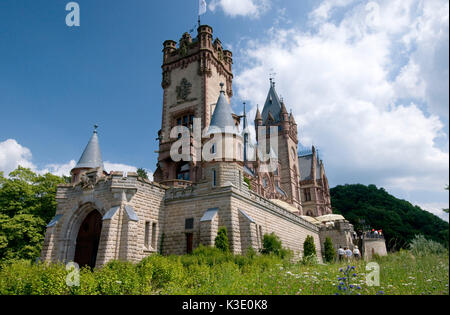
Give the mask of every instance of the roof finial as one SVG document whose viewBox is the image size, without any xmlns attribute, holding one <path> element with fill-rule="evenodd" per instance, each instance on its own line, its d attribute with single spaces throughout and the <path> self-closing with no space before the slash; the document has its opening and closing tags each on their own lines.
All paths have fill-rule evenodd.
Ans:
<svg viewBox="0 0 450 315">
<path fill-rule="evenodd" d="M 219 92 L 224 92 L 223 87 L 224 87 L 224 83 L 222 82 L 220 83 L 221 91 Z"/>
<path fill-rule="evenodd" d="M 273 71 L 269 74 L 270 78 L 269 77 L 270 81 L 271 86 L 275 87 L 275 78 L 276 74 L 273 70 L 273 69 L 270 70 Z"/>
<path fill-rule="evenodd" d="M 94 133 L 97 133 L 97 130 L 99 126 L 96 124 L 94 126 Z"/>
</svg>

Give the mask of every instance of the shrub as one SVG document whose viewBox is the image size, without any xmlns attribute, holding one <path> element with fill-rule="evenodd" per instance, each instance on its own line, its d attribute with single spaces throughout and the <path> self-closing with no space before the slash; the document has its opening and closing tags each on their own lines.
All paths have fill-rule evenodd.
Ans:
<svg viewBox="0 0 450 315">
<path fill-rule="evenodd" d="M 304 243 L 304 257 L 315 256 L 316 256 L 316 250 L 313 237 L 309 235 L 306 239 Z"/>
<path fill-rule="evenodd" d="M 218 250 L 219 249 L 224 252 L 229 252 L 229 244 L 226 227 L 221 227 L 219 229 L 217 237 L 215 239 L 215 246 Z"/>
<path fill-rule="evenodd" d="M 316 255 L 310 255 L 308 256 L 304 256 L 301 261 L 302 264 L 306 266 L 313 266 L 318 264 L 319 263 L 318 259 Z"/>
<path fill-rule="evenodd" d="M 153 255 L 148 257 L 141 261 L 138 265 L 139 272 L 142 279 L 147 282 L 150 282 L 153 290 L 159 289 L 172 282 L 181 282 L 184 276 L 184 269 L 180 257 L 171 256 L 169 257 L 165 257 L 158 255 Z"/>
<path fill-rule="evenodd" d="M 269 234 L 265 234 L 263 240 L 263 247 L 261 251 L 262 254 L 273 254 L 279 256 L 282 250 L 282 243 L 278 236 L 274 233 Z"/>
<path fill-rule="evenodd" d="M 441 244 L 432 240 L 430 240 L 426 239 L 423 235 L 416 235 L 416 236 L 411 242 L 409 246 L 410 249 L 413 254 L 419 256 L 419 255 L 442 254 L 447 252 L 447 249 Z"/>
<path fill-rule="evenodd" d="M 335 259 L 336 255 L 331 238 L 327 237 L 324 244 L 324 257 L 326 262 L 333 262 Z"/>
</svg>

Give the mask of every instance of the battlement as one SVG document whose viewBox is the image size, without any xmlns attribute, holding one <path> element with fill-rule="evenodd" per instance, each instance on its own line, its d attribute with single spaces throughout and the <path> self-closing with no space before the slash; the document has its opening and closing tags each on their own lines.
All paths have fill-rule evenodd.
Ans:
<svg viewBox="0 0 450 315">
<path fill-rule="evenodd" d="M 179 41 L 178 46 L 176 41 L 171 40 L 167 40 L 163 43 L 164 65 L 175 63 L 180 60 L 197 54 L 201 51 L 207 51 L 211 52 L 213 57 L 224 66 L 224 70 L 231 74 L 231 66 L 233 62 L 232 57 L 232 52 L 228 50 L 223 50 L 223 46 L 219 38 L 213 39 L 213 28 L 207 25 L 201 25 L 198 29 L 198 34 L 196 38 L 192 38 L 190 33 L 184 33 Z"/>
</svg>

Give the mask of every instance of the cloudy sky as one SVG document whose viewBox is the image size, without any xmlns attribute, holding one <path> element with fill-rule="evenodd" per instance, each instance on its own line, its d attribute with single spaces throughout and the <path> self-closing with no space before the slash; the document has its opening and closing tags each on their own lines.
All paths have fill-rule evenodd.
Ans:
<svg viewBox="0 0 450 315">
<path fill-rule="evenodd" d="M 351 0 L 208 0 L 208 13 L 201 20 L 212 26 L 215 34 L 234 55 L 234 97 L 232 101 L 235 112 L 241 113 L 243 100 L 250 104 L 252 119 L 258 104 L 263 104 L 269 87 L 269 74 L 274 72 L 277 90 L 296 117 L 303 146 L 316 145 L 324 162 L 331 186 L 349 183 L 375 184 L 448 220 L 440 209 L 448 206 L 449 194 L 444 189 L 449 180 L 449 0 L 381 0 L 373 1 Z M 92 124 L 99 123 L 102 152 L 107 170 L 132 170 L 141 166 L 151 171 L 155 170 L 157 144 L 155 140 L 160 124 L 162 97 L 161 80 L 162 42 L 167 39 L 178 40 L 183 32 L 192 30 L 196 24 L 197 0 L 176 0 L 160 2 L 144 0 L 122 1 L 80 0 L 81 27 L 71 29 L 65 25 L 65 0 L 1 0 L 0 6 L 0 170 L 7 174 L 20 164 L 36 171 L 67 174 L 80 156 L 92 132 Z"/>
</svg>

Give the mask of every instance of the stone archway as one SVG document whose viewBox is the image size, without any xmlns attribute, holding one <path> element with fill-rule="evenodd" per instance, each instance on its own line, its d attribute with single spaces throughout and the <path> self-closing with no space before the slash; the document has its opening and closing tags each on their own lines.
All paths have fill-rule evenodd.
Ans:
<svg viewBox="0 0 450 315">
<path fill-rule="evenodd" d="M 97 254 L 100 241 L 101 232 L 102 228 L 102 215 L 96 210 L 92 210 L 86 217 L 81 224 L 77 235 L 76 242 L 74 261 L 81 266 L 88 266 L 94 268 L 96 264 Z"/>
</svg>

